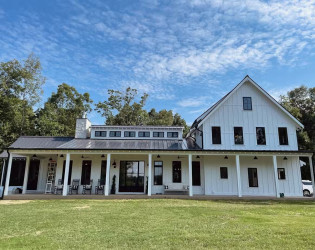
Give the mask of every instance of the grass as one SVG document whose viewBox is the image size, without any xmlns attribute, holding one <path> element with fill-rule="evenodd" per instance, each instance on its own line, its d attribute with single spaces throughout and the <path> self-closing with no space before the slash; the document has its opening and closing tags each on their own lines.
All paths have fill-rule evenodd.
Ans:
<svg viewBox="0 0 315 250">
<path fill-rule="evenodd" d="M 0 201 L 0 248 L 51 249 L 88 249 L 125 248 L 142 249 L 153 248 L 157 249 L 240 248 L 260 248 L 315 249 L 315 203 L 311 201 L 246 201 L 242 200 L 220 201 L 173 200 L 167 199 L 148 199 L 146 200 L 40 200 L 27 202 L 23 201 Z"/>
</svg>

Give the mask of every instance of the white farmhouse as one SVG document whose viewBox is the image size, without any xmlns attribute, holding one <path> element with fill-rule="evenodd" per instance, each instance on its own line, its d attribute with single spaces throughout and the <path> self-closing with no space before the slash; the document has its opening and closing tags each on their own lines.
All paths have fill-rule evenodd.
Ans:
<svg viewBox="0 0 315 250">
<path fill-rule="evenodd" d="M 87 118 L 77 119 L 75 137 L 40 137 L 22 136 L 8 148 L 8 166 L 6 178 L 2 180 L 5 185 L 4 196 L 20 191 L 24 194 L 33 193 L 54 193 L 63 195 L 88 193 L 101 195 L 122 194 L 145 194 L 149 195 L 168 194 L 175 194 L 221 196 L 274 196 L 299 197 L 303 196 L 299 156 L 309 157 L 311 162 L 312 152 L 299 151 L 296 132 L 303 129 L 303 125 L 247 75 L 235 88 L 195 120 L 187 137 L 182 139 L 183 128 L 171 126 L 118 126 L 92 125 Z M 313 182 L 313 167 L 310 163 Z"/>
</svg>

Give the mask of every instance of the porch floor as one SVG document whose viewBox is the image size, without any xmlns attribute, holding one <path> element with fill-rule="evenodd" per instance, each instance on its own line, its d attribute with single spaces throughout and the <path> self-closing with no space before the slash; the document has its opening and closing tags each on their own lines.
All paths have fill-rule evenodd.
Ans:
<svg viewBox="0 0 315 250">
<path fill-rule="evenodd" d="M 236 196 L 219 196 L 199 195 L 195 195 L 191 197 L 187 195 L 156 195 L 148 196 L 143 194 L 139 195 L 133 194 L 118 194 L 106 196 L 104 195 L 70 195 L 66 196 L 50 194 L 16 194 L 12 195 L 4 196 L 4 200 L 42 200 L 65 199 L 109 199 L 107 200 L 116 199 L 174 199 L 197 200 L 302 200 L 309 199 L 310 201 L 315 200 L 310 197 L 291 197 L 277 198 L 273 196 L 244 196 L 240 198 Z"/>
</svg>

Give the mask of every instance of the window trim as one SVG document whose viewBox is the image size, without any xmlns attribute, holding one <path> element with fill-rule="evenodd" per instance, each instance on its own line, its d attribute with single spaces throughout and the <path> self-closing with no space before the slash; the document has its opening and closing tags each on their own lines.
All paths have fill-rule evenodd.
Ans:
<svg viewBox="0 0 315 250">
<path fill-rule="evenodd" d="M 212 126 L 211 129 L 212 140 L 212 144 L 217 145 L 222 145 L 221 129 L 221 127 L 219 126 Z M 217 143 L 214 143 L 214 138 L 213 134 L 214 136 L 213 129 L 215 128 L 219 128 L 219 141 L 221 142 Z"/>
<path fill-rule="evenodd" d="M 136 132 L 134 131 L 124 131 L 124 137 L 128 137 L 126 138 L 132 137 L 130 138 L 136 137 Z M 133 133 L 133 136 L 130 136 L 131 133 Z M 125 135 L 128 134 L 130 135 Z"/>
<path fill-rule="evenodd" d="M 228 167 L 220 167 L 220 174 L 220 179 L 225 180 L 229 179 L 228 176 Z M 222 177 L 222 171 L 221 170 L 224 170 L 222 169 L 226 169 L 226 177 Z"/>
<path fill-rule="evenodd" d="M 288 146 L 289 144 L 288 131 L 287 127 L 278 127 L 278 133 L 279 145 L 284 146 Z M 281 129 L 285 129 L 286 140 L 286 144 L 285 144 L 281 142 L 280 131 Z"/>
<path fill-rule="evenodd" d="M 279 180 L 286 180 L 286 173 L 285 168 L 277 168 L 278 181 Z M 281 177 L 280 174 L 279 170 L 283 170 L 284 174 L 284 178 L 279 178 Z"/>
<path fill-rule="evenodd" d="M 158 138 L 164 138 L 165 134 L 164 131 L 154 131 L 153 133 L 153 137 Z M 159 136 L 155 136 L 156 132 L 158 135 Z M 163 134 L 163 136 L 160 136 L 160 134 Z"/>
<path fill-rule="evenodd" d="M 154 176 L 153 181 L 153 185 L 158 186 L 164 185 L 163 184 L 163 172 L 164 172 L 163 168 L 163 161 L 154 161 L 154 169 L 153 178 Z M 161 173 L 162 179 L 162 183 L 160 184 L 155 184 L 155 176 L 156 178 L 155 172 L 155 168 L 161 168 L 162 170 L 162 175 Z M 162 164 L 162 165 L 155 165 L 156 162 L 161 162 Z"/>
<path fill-rule="evenodd" d="M 111 138 L 117 137 L 121 137 L 121 131 L 109 131 L 109 137 L 113 137 Z M 114 133 L 114 135 L 110 135 L 113 133 Z M 119 134 L 119 136 L 115 135 L 118 134 Z"/>
<path fill-rule="evenodd" d="M 106 137 L 107 135 L 107 131 L 95 131 L 94 136 L 97 137 Z M 96 134 L 99 133 L 99 135 Z M 105 135 L 102 135 L 103 134 Z"/>
<path fill-rule="evenodd" d="M 243 97 L 243 110 L 246 111 L 252 111 L 253 110 L 252 105 L 253 107 L 252 102 L 252 97 Z M 246 108 L 245 110 L 245 100 L 249 98 L 250 100 L 250 109 L 248 109 Z"/>
</svg>

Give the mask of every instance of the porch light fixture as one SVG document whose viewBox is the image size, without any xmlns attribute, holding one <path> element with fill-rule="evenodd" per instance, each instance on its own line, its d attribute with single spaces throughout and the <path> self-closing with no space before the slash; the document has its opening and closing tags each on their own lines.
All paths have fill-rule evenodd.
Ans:
<svg viewBox="0 0 315 250">
<path fill-rule="evenodd" d="M 112 165 L 115 169 L 116 168 L 116 164 L 115 159 Z"/>
<path fill-rule="evenodd" d="M 196 159 L 200 159 L 200 156 L 198 155 L 197 154 Z"/>
<path fill-rule="evenodd" d="M 49 161 L 52 161 L 52 158 L 50 156 Z"/>
<path fill-rule="evenodd" d="M 59 156 L 62 158 L 65 156 L 62 154 Z"/>
<path fill-rule="evenodd" d="M 224 159 L 228 159 L 228 156 L 225 156 Z"/>
<path fill-rule="evenodd" d="M 101 158 L 105 158 L 105 155 L 103 154 L 102 153 Z"/>
<path fill-rule="evenodd" d="M 258 159 L 256 155 L 254 158 L 254 160 L 257 160 Z"/>
<path fill-rule="evenodd" d="M 83 159 L 84 157 L 82 154 L 81 158 Z"/>
<path fill-rule="evenodd" d="M 36 158 L 37 156 L 35 153 L 32 157 L 32 158 Z"/>
<path fill-rule="evenodd" d="M 287 159 L 286 155 L 283 159 L 283 160 L 287 160 Z"/>
<path fill-rule="evenodd" d="M 157 158 L 160 158 L 160 155 L 157 155 Z"/>
</svg>

